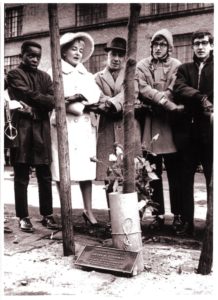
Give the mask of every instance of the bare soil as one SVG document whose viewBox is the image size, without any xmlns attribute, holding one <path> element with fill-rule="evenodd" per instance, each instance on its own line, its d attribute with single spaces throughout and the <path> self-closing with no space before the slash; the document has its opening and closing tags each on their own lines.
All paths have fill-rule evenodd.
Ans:
<svg viewBox="0 0 218 300">
<path fill-rule="evenodd" d="M 109 231 L 105 228 L 109 217 L 106 210 L 96 210 L 95 213 L 102 224 L 102 230 L 92 230 L 85 226 L 81 217 L 82 210 L 74 210 L 75 230 L 75 242 L 76 252 L 74 256 L 63 257 L 62 232 L 53 233 L 40 225 L 37 208 L 31 207 L 32 222 L 36 231 L 32 234 L 20 232 L 17 225 L 12 206 L 7 205 L 5 209 L 6 225 L 14 231 L 5 235 L 4 278 L 4 291 L 6 296 L 31 295 L 72 295 L 80 297 L 93 296 L 124 298 L 133 296 L 138 297 L 147 295 L 156 296 L 165 295 L 169 296 L 178 295 L 197 295 L 212 296 L 214 292 L 214 278 L 213 273 L 206 276 L 196 274 L 205 225 L 205 220 L 195 220 L 196 229 L 194 237 L 175 237 L 171 231 L 171 218 L 167 218 L 165 229 L 157 234 L 150 233 L 147 226 L 148 219 L 142 225 L 143 254 L 145 269 L 141 274 L 131 277 L 121 276 L 115 273 L 110 273 L 93 270 L 88 271 L 74 265 L 76 259 L 86 245 L 113 246 Z M 60 211 L 56 210 L 56 218 L 60 223 Z"/>
</svg>

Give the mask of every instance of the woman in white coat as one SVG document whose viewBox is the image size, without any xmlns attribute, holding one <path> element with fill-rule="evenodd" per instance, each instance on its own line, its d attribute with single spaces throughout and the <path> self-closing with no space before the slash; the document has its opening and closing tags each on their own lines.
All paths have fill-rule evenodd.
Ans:
<svg viewBox="0 0 218 300">
<path fill-rule="evenodd" d="M 67 33 L 62 36 L 60 40 L 62 63 L 62 71 L 64 90 L 64 94 L 66 102 L 67 123 L 70 161 L 70 176 L 72 181 L 78 181 L 82 194 L 84 205 L 83 219 L 94 227 L 99 225 L 92 211 L 92 182 L 96 177 L 96 163 L 91 161 L 91 158 L 96 156 L 96 123 L 92 116 L 85 107 L 99 102 L 100 92 L 92 74 L 88 72 L 82 63 L 88 60 L 94 50 L 94 41 L 90 35 L 82 32 L 76 33 Z M 58 188 L 60 183 L 59 170 L 58 155 L 57 132 L 55 116 L 55 112 L 53 112 L 51 118 L 52 153 L 52 163 L 51 168 L 53 180 L 57 182 Z"/>
</svg>

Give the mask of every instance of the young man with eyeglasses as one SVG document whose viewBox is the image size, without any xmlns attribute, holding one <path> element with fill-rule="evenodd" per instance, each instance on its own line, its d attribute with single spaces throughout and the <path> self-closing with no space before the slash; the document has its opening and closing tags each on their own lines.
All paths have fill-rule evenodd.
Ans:
<svg viewBox="0 0 218 300">
<path fill-rule="evenodd" d="M 151 186 L 153 190 L 152 200 L 158 204 L 157 211 L 153 212 L 154 217 L 149 227 L 153 230 L 158 230 L 162 228 L 164 224 L 165 214 L 164 196 L 163 189 L 162 175 L 164 163 L 168 177 L 171 211 L 174 216 L 172 227 L 175 232 L 181 224 L 180 217 L 180 199 L 179 162 L 176 147 L 173 140 L 172 131 L 170 120 L 172 115 L 181 113 L 183 110 L 183 105 L 177 105 L 173 102 L 172 91 L 173 86 L 177 69 L 181 63 L 176 59 L 171 57 L 173 46 L 173 38 L 171 32 L 166 29 L 161 29 L 152 36 L 151 43 L 151 55 L 138 62 L 136 69 L 136 90 L 139 100 L 149 107 L 144 116 L 144 125 L 142 137 L 142 145 L 145 150 L 145 154 L 149 161 L 156 166 L 156 173 L 159 179 L 151 181 Z M 156 134 L 160 134 L 158 140 L 151 144 L 151 140 Z M 149 150 L 157 155 L 155 156 L 149 154 Z"/>
<path fill-rule="evenodd" d="M 177 102 L 185 106 L 186 113 L 176 120 L 175 127 L 175 139 L 177 147 L 181 156 L 182 162 L 181 166 L 182 176 L 181 183 L 183 187 L 182 192 L 182 217 L 183 225 L 178 232 L 178 234 L 192 234 L 194 229 L 194 178 L 197 167 L 201 162 L 206 180 L 207 192 L 208 192 L 212 175 L 213 163 L 213 75 L 213 37 L 208 30 L 199 30 L 193 33 L 192 40 L 192 46 L 194 54 L 193 58 L 193 62 L 182 64 L 178 69 L 177 76 L 174 87 L 174 94 Z"/>
</svg>

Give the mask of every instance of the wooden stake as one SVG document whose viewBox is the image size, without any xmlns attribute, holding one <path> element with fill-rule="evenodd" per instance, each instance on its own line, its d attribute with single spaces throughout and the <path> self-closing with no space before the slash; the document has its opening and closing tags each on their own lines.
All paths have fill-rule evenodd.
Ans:
<svg viewBox="0 0 218 300">
<path fill-rule="evenodd" d="M 129 238 L 131 242 L 128 248 L 128 250 L 138 251 L 138 256 L 135 268 L 135 275 L 140 273 L 144 270 L 144 266 L 142 248 L 142 241 L 138 208 L 138 199 L 135 190 L 135 168 L 134 164 L 135 150 L 135 128 L 136 124 L 134 114 L 135 90 L 134 83 L 136 64 L 137 42 L 138 24 L 138 20 L 141 8 L 141 4 L 130 4 L 130 15 L 128 25 L 127 55 L 127 61 L 124 80 L 124 95 L 125 99 L 124 104 L 124 157 L 123 161 L 124 165 L 124 178 L 123 193 L 124 199 L 128 195 L 129 202 L 134 200 L 136 198 L 133 215 L 132 214 L 131 223 L 132 231 Z M 126 222 L 128 222 L 128 214 L 123 209 L 124 206 L 120 205 L 121 211 L 121 215 L 124 214 L 124 219 L 123 224 L 120 224 L 119 230 L 121 233 Z M 120 235 L 116 240 L 117 245 L 121 247 L 124 238 Z M 119 217 L 118 210 L 117 210 L 117 214 Z"/>
<path fill-rule="evenodd" d="M 213 178 L 212 176 L 211 181 L 209 187 L 207 203 L 207 207 L 206 226 L 205 231 L 202 248 L 197 271 L 198 274 L 207 275 L 211 273 L 213 260 Z"/>
<path fill-rule="evenodd" d="M 72 215 L 71 192 L 70 170 L 69 167 L 69 157 L 68 136 L 66 120 L 66 114 L 63 84 L 61 62 L 60 46 L 59 27 L 58 19 L 57 4 L 48 4 L 49 23 L 50 33 L 51 58 L 52 60 L 53 81 L 54 89 L 55 106 L 56 114 L 57 134 L 58 142 L 59 165 L 60 175 L 60 190 L 61 212 L 62 224 L 63 246 L 64 256 L 74 255 L 75 253 L 74 237 L 73 232 L 73 219 Z"/>
<path fill-rule="evenodd" d="M 128 30 L 127 53 L 127 62 L 125 71 L 124 86 L 124 93 L 125 97 L 124 106 L 124 165 L 124 178 L 123 193 L 128 193 L 135 192 L 135 168 L 134 170 L 135 143 L 134 126 L 135 128 L 134 111 L 134 104 L 135 92 L 134 83 L 136 63 L 137 43 L 138 21 L 139 13 L 140 15 L 141 5 L 139 4 L 130 4 L 130 15 L 128 25 Z"/>
</svg>

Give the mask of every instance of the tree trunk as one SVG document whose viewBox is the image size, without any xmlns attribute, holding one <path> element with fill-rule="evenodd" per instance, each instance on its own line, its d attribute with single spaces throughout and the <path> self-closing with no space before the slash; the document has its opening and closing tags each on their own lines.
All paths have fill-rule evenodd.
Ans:
<svg viewBox="0 0 218 300">
<path fill-rule="evenodd" d="M 135 169 L 134 165 L 135 147 L 135 140 L 134 129 L 135 125 L 134 114 L 134 104 L 135 92 L 134 83 L 136 63 L 137 43 L 138 24 L 138 20 L 141 8 L 141 4 L 130 4 L 130 15 L 128 25 L 128 30 L 127 53 L 127 62 L 125 71 L 124 86 L 124 94 L 125 98 L 124 103 L 124 161 L 123 159 L 124 167 L 124 178 L 123 193 L 128 193 L 135 192 Z"/>
<path fill-rule="evenodd" d="M 124 177 L 123 194 L 109 194 L 110 198 L 112 233 L 113 244 L 119 248 L 138 252 L 138 256 L 133 271 L 134 275 L 141 273 L 144 269 L 143 255 L 142 250 L 142 242 L 141 231 L 138 208 L 138 197 L 135 191 L 135 168 L 134 164 L 135 150 L 135 129 L 134 131 L 135 123 L 134 110 L 135 94 L 134 83 L 136 64 L 137 40 L 137 36 L 138 18 L 140 13 L 141 5 L 137 4 L 130 4 L 130 15 L 128 25 L 127 57 L 124 81 L 124 150 L 124 157 L 123 161 L 124 165 Z"/>
<path fill-rule="evenodd" d="M 60 175 L 60 191 L 61 213 L 62 224 L 63 246 L 64 256 L 74 255 L 75 253 L 74 237 L 73 232 L 73 219 L 72 215 L 71 192 L 70 172 L 69 165 L 69 156 L 68 137 L 66 119 L 66 114 L 63 84 L 61 62 L 60 45 L 59 28 L 58 19 L 57 4 L 48 4 L 49 23 L 50 33 L 51 38 L 50 39 L 51 52 L 52 64 L 53 78 L 54 92 L 55 103 L 56 117 L 57 131 L 58 145 L 59 163 Z"/>
<path fill-rule="evenodd" d="M 203 244 L 199 261 L 198 270 L 197 268 L 197 273 L 204 275 L 208 275 L 211 272 L 213 259 L 213 177 L 212 175 L 211 181 L 209 187 L 207 203 L 207 209 L 206 226 Z"/>
</svg>

